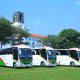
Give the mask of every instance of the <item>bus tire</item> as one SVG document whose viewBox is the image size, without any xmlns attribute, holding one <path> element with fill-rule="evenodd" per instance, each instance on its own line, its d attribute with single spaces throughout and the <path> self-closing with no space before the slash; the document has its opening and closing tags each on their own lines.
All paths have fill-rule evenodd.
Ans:
<svg viewBox="0 0 80 80">
<path fill-rule="evenodd" d="M 70 62 L 70 66 L 73 67 L 75 66 L 75 63 L 74 62 Z"/>
<path fill-rule="evenodd" d="M 44 67 L 45 66 L 45 62 L 43 60 L 41 63 L 41 67 Z"/>
<path fill-rule="evenodd" d="M 14 68 L 18 67 L 16 66 L 16 62 L 13 62 L 13 68 Z"/>
</svg>

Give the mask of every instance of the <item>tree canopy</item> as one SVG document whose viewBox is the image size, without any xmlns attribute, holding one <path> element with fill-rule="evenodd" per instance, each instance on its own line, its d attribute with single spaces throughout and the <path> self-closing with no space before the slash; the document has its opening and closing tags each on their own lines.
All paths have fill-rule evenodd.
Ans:
<svg viewBox="0 0 80 80">
<path fill-rule="evenodd" d="M 28 37 L 30 34 L 28 31 L 30 30 L 24 30 L 20 28 L 16 27 L 14 27 L 13 30 L 13 34 L 11 38 L 12 43 L 13 45 L 17 44 L 24 43 L 23 40 L 24 37 Z M 27 44 L 26 42 L 25 44 Z"/>
<path fill-rule="evenodd" d="M 44 41 L 43 39 L 44 43 L 48 42 L 49 43 L 45 45 L 47 45 L 52 44 L 50 46 L 54 48 L 67 48 L 76 47 L 80 47 L 79 44 L 80 46 L 80 41 L 79 36 L 80 38 L 80 33 L 77 31 L 73 29 L 65 29 L 61 31 L 57 36 L 55 35 L 51 35 L 47 36 L 47 37 Z"/>
<path fill-rule="evenodd" d="M 20 28 L 13 26 L 10 21 L 3 17 L 1 17 L 0 20 L 0 42 L 2 46 L 2 44 L 11 43 L 13 44 L 17 41 L 19 43 L 23 42 L 23 39 L 21 38 L 26 37 L 30 36 L 29 35 L 28 30 L 24 30 Z"/>
<path fill-rule="evenodd" d="M 0 42 L 3 43 L 9 42 L 8 37 L 11 37 L 12 33 L 13 35 L 12 28 L 11 23 L 10 23 L 8 19 L 7 21 L 7 19 L 2 17 L 1 19 L 0 17 Z"/>
</svg>

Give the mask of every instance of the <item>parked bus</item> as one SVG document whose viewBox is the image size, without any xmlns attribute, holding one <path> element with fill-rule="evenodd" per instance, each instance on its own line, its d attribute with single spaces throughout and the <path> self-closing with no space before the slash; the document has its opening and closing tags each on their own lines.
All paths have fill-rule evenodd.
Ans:
<svg viewBox="0 0 80 80">
<path fill-rule="evenodd" d="M 63 65 L 76 66 L 80 66 L 80 49 L 76 48 L 73 48 L 69 49 L 56 49 L 57 51 L 57 61 L 58 65 Z"/>
<path fill-rule="evenodd" d="M 33 56 L 32 60 L 33 66 L 56 66 L 56 53 L 54 49 L 49 47 L 45 47 L 41 48 L 33 49 Z"/>
<path fill-rule="evenodd" d="M 25 45 L 18 45 L 14 46 L 10 48 L 4 49 L 0 51 L 0 66 L 7 66 L 16 68 L 17 67 L 28 67 L 32 66 L 32 52 L 31 48 Z"/>
</svg>

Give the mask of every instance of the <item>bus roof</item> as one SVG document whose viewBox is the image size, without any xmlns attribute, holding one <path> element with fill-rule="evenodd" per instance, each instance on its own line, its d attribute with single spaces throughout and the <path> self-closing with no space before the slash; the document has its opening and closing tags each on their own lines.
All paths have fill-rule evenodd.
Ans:
<svg viewBox="0 0 80 80">
<path fill-rule="evenodd" d="M 79 48 L 70 48 L 70 50 L 80 50 Z"/>
<path fill-rule="evenodd" d="M 51 47 L 45 46 L 44 47 L 38 48 L 32 48 L 35 49 L 41 49 L 52 50 L 56 50 Z"/>
<path fill-rule="evenodd" d="M 57 50 L 71 50 L 69 49 L 54 49 Z"/>
<path fill-rule="evenodd" d="M 80 49 L 78 48 L 70 48 L 68 49 L 54 49 L 57 50 L 73 50 L 80 51 Z"/>
<path fill-rule="evenodd" d="M 18 44 L 20 45 L 16 45 L 12 47 L 24 48 L 30 48 L 30 49 L 32 48 L 24 44 Z"/>
</svg>

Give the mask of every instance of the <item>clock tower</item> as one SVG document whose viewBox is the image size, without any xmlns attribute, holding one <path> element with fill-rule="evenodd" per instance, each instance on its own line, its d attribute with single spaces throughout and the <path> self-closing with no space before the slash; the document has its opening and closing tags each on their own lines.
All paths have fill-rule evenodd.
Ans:
<svg viewBox="0 0 80 80">
<path fill-rule="evenodd" d="M 13 16 L 13 22 L 12 20 L 13 24 L 11 25 L 15 25 L 13 26 L 18 27 L 24 29 L 24 13 L 18 11 L 14 13 Z"/>
</svg>

